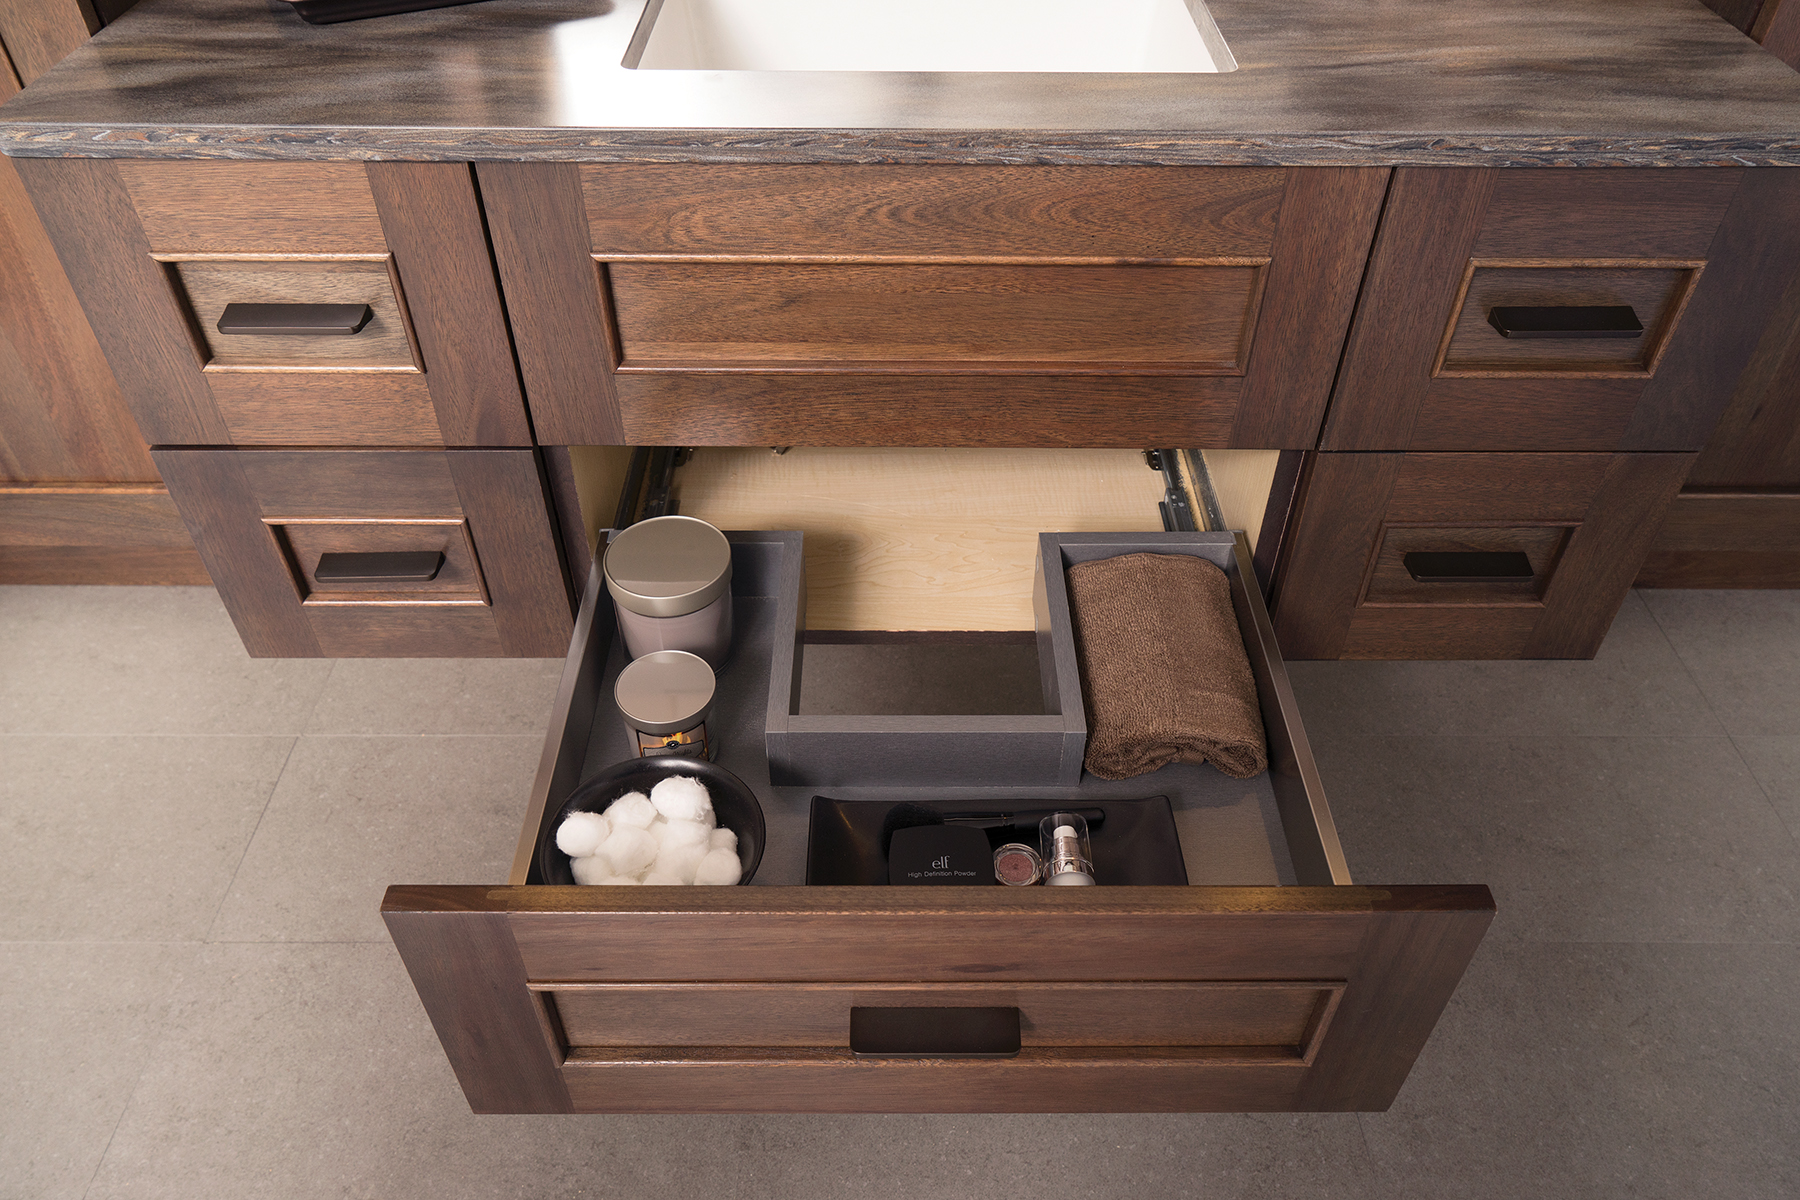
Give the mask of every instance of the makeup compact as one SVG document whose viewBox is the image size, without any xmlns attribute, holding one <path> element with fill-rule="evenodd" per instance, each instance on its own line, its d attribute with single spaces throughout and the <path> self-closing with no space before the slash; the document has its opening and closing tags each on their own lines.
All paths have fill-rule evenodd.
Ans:
<svg viewBox="0 0 1800 1200">
<path fill-rule="evenodd" d="M 992 850 L 986 833 L 981 829 L 964 826 L 939 824 L 898 829 L 892 835 L 888 853 L 888 882 L 893 885 L 967 885 L 988 884 L 993 881 Z"/>
</svg>

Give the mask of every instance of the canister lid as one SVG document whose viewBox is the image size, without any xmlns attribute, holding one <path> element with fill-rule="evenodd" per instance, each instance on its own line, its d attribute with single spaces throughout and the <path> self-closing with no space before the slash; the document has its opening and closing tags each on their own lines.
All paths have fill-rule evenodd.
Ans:
<svg viewBox="0 0 1800 1200">
<path fill-rule="evenodd" d="M 715 674 L 703 659 L 686 651 L 662 650 L 643 655 L 626 665 L 617 678 L 614 691 L 617 705 L 631 726 L 649 734 L 671 734 L 690 729 L 703 721 L 715 693 Z"/>
<path fill-rule="evenodd" d="M 629 611 L 652 617 L 678 617 L 701 610 L 725 593 L 731 580 L 731 549 L 723 533 L 706 522 L 687 516 L 665 516 L 646 519 L 621 531 L 607 546 L 602 564 L 608 590 L 618 604 Z"/>
</svg>

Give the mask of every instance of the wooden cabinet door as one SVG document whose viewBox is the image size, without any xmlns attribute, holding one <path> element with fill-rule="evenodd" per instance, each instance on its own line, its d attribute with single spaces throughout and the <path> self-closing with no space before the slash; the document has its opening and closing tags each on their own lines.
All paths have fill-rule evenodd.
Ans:
<svg viewBox="0 0 1800 1200">
<path fill-rule="evenodd" d="M 570 593 L 550 520 L 542 474 L 532 450 L 366 451 L 255 451 L 165 449 L 155 451 L 156 461 L 252 657 L 551 657 L 565 654 L 573 624 Z M 399 573 L 372 560 L 372 555 L 435 555 L 427 575 L 412 564 Z M 327 571 L 326 555 L 353 556 L 330 566 L 366 566 L 362 571 Z"/>
<path fill-rule="evenodd" d="M 1277 580 L 1274 614 L 1279 641 L 1287 658 L 1457 659 L 1590 658 L 1596 653 L 1692 460 L 1692 455 L 1470 454 L 1320 454 L 1309 461 L 1288 549 Z"/>
<path fill-rule="evenodd" d="M 158 445 L 392 445 L 529 446 L 531 438 L 469 166 L 443 163 L 296 163 L 22 159 L 16 162 L 146 439 Z M 328 304 L 366 310 L 355 334 L 330 335 L 222 331 L 222 316 L 230 305 L 303 305 L 302 325 Z"/>
<path fill-rule="evenodd" d="M 1396 171 L 1320 446 L 1335 451 L 1692 451 L 1703 445 L 1800 255 L 1791 215 L 1800 203 L 1800 169 L 1597 170 L 1404 168 Z M 1505 337 L 1493 323 L 1497 309 L 1551 308 L 1577 327 L 1622 306 L 1632 309 L 1643 331 L 1636 336 L 1535 337 L 1541 317 Z"/>
<path fill-rule="evenodd" d="M 1385 169 L 482 164 L 477 170 L 537 431 L 544 443 L 1303 447 L 1313 446 L 1388 175 Z"/>
</svg>

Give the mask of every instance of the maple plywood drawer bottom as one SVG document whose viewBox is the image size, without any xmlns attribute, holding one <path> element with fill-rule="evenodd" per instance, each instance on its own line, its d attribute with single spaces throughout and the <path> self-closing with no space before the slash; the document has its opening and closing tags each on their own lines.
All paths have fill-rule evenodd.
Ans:
<svg viewBox="0 0 1800 1200">
<path fill-rule="evenodd" d="M 729 888 L 553 887 L 535 881 L 533 848 L 579 782 L 629 753 L 609 685 L 622 663 L 603 589 L 591 578 L 576 627 L 545 752 L 508 883 L 494 886 L 397 885 L 388 891 L 383 914 L 474 1110 L 482 1112 L 1191 1111 L 1381 1109 L 1392 1101 L 1492 917 L 1492 900 L 1484 886 L 1378 887 L 1352 885 L 1261 601 L 1254 587 L 1244 590 L 1246 636 L 1261 647 L 1272 774 L 1260 780 L 1232 781 L 1205 766 L 1174 765 L 1135 780 L 1034 786 L 859 784 L 808 787 L 771 783 L 766 746 L 775 648 L 796 635 L 802 535 L 728 531 L 734 550 L 735 651 L 721 671 L 714 713 L 723 764 L 759 795 L 769 833 L 754 885 Z M 808 819 L 814 793 L 846 801 L 969 800 L 990 806 L 1169 796 L 1190 886 L 1081 888 L 805 886 Z M 1171 535 L 1224 542 L 1247 579 L 1241 535 Z M 878 1031 L 911 1031 L 897 1048 Z"/>
</svg>

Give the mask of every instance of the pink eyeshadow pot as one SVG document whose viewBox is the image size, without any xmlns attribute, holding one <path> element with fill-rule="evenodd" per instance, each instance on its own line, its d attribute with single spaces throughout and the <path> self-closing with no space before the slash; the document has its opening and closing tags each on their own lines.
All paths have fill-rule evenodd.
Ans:
<svg viewBox="0 0 1800 1200">
<path fill-rule="evenodd" d="M 1042 876 L 1042 860 L 1035 848 L 1019 843 L 1009 843 L 996 850 L 994 857 L 995 876 L 1000 883 L 1010 886 L 1026 886 L 1040 883 Z"/>
</svg>

